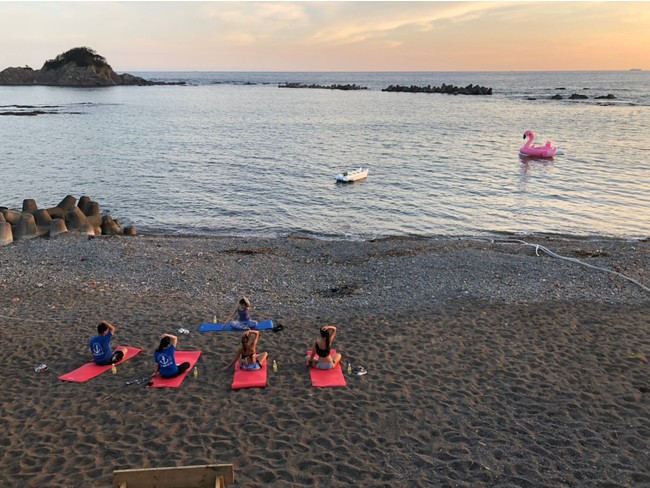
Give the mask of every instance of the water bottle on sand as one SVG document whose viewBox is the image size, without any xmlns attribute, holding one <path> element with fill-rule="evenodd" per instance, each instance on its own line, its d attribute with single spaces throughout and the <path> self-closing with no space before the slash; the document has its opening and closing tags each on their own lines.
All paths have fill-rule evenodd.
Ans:
<svg viewBox="0 0 650 488">
<path fill-rule="evenodd" d="M 278 371 L 278 366 L 276 360 L 273 360 L 273 362 L 272 366 L 273 372 L 277 373 Z"/>
<path fill-rule="evenodd" d="M 352 374 L 352 369 L 351 364 L 352 363 L 348 362 L 347 369 L 347 374 L 350 375 Z"/>
<path fill-rule="evenodd" d="M 117 369 L 114 363 L 111 366 L 111 368 L 112 374 L 116 374 L 117 373 Z"/>
<path fill-rule="evenodd" d="M 213 323 L 216 324 L 217 322 L 217 317 L 215 314 L 213 317 Z"/>
<path fill-rule="evenodd" d="M 195 365 L 193 372 L 193 374 L 194 378 L 198 378 L 198 369 Z"/>
</svg>

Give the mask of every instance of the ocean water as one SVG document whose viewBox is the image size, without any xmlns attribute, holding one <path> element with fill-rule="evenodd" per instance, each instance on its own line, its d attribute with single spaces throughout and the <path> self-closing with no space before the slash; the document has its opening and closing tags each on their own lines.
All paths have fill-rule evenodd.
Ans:
<svg viewBox="0 0 650 488">
<path fill-rule="evenodd" d="M 257 236 L 305 235 L 319 238 L 368 239 L 389 236 L 477 236 L 530 233 L 637 238 L 650 237 L 650 72 L 622 72 L 475 73 L 228 73 L 214 72 L 132 73 L 150 79 L 187 82 L 186 86 L 83 88 L 33 87 L 0 87 L 0 113 L 42 110 L 38 116 L 0 115 L 0 205 L 20 209 L 24 198 L 35 198 L 40 207 L 54 206 L 67 195 L 87 195 L 99 202 L 102 210 L 145 233 Z M 462 86 L 472 83 L 494 88 L 493 96 L 461 96 L 381 92 L 389 85 L 437 85 L 444 83 Z M 533 129 L 540 144 L 550 141 L 565 153 L 550 160 L 522 159 L 517 153 L 526 129 Z M 355 91 L 278 88 L 282 82 L 358 84 L 369 89 Z M 370 168 L 369 179 L 349 185 L 336 184 L 335 174 L 361 164 Z M 589 100 L 566 100 L 571 93 L 587 94 Z M 611 93 L 615 100 L 593 99 Z M 549 100 L 556 93 L 565 100 Z"/>
</svg>

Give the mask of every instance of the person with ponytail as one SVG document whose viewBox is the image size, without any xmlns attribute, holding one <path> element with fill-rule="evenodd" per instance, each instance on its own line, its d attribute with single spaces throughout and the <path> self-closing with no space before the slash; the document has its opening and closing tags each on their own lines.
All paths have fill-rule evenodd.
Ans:
<svg viewBox="0 0 650 488">
<path fill-rule="evenodd" d="M 190 366 L 190 362 L 185 362 L 179 365 L 176 364 L 174 355 L 178 340 L 176 336 L 169 334 L 163 334 L 161 337 L 160 343 L 154 354 L 154 359 L 156 363 L 156 367 L 155 372 L 159 373 L 162 378 L 171 378 L 177 376 L 187 370 Z"/>
<path fill-rule="evenodd" d="M 337 353 L 331 356 L 330 348 L 336 335 L 337 328 L 334 326 L 323 326 L 320 330 L 320 335 L 313 345 L 310 356 L 307 356 L 307 365 L 319 369 L 327 370 L 335 368 L 338 365 L 342 358 L 341 354 Z M 318 359 L 314 358 L 318 354 Z"/>
<path fill-rule="evenodd" d="M 241 369 L 249 371 L 253 371 L 261 369 L 264 361 L 266 360 L 268 353 L 257 353 L 256 348 L 259 338 L 260 332 L 255 330 L 247 330 L 241 338 L 241 347 L 239 348 L 235 357 L 224 369 L 228 369 L 234 364 L 238 362 Z"/>
</svg>

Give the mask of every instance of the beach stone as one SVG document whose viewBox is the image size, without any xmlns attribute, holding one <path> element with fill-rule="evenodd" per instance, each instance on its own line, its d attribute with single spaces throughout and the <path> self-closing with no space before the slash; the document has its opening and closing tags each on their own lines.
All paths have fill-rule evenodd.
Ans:
<svg viewBox="0 0 650 488">
<path fill-rule="evenodd" d="M 68 229 L 81 232 L 89 236 L 95 236 L 94 226 L 90 223 L 88 219 L 78 207 L 74 206 L 66 213 L 65 220 Z"/>
<path fill-rule="evenodd" d="M 13 235 L 12 231 L 11 224 L 4 222 L 0 222 L 0 246 L 4 246 L 9 244 L 13 242 Z"/>
<path fill-rule="evenodd" d="M 54 207 L 52 208 L 48 208 L 47 210 L 50 215 L 52 219 L 59 218 L 64 218 L 66 213 L 67 212 L 58 207 Z"/>
<path fill-rule="evenodd" d="M 101 234 L 106 235 L 120 235 L 122 232 L 117 222 L 112 219 L 108 214 L 102 218 L 101 230 Z"/>
<path fill-rule="evenodd" d="M 50 226 L 49 233 L 50 237 L 54 237 L 60 234 L 67 233 L 68 231 L 64 219 L 60 218 L 56 218 L 50 221 Z"/>
<path fill-rule="evenodd" d="M 64 210 L 70 210 L 74 207 L 76 202 L 76 198 L 70 195 L 67 195 L 57 206 L 58 208 L 62 208 Z"/>
<path fill-rule="evenodd" d="M 49 228 L 52 218 L 47 210 L 43 209 L 40 209 L 33 213 L 37 226 L 45 226 Z"/>
<path fill-rule="evenodd" d="M 29 239 L 37 237 L 37 228 L 35 220 L 33 215 L 29 213 L 23 213 L 19 222 L 14 229 L 14 239 L 17 240 L 25 239 Z"/>
<path fill-rule="evenodd" d="M 60 217 L 61 218 L 65 217 L 67 212 L 73 208 L 74 208 L 77 200 L 76 198 L 68 194 L 57 206 L 47 210 L 52 218 Z"/>
<path fill-rule="evenodd" d="M 77 206 L 81 209 L 83 213 L 87 215 L 87 207 L 91 200 L 89 196 L 81 196 L 77 204 Z"/>
<path fill-rule="evenodd" d="M 50 223 L 52 219 L 48 211 L 44 209 L 39 209 L 33 214 L 35 219 L 37 230 L 37 236 L 47 235 L 50 230 Z"/>
<path fill-rule="evenodd" d="M 102 219 L 99 208 L 99 203 L 94 201 L 90 201 L 86 204 L 85 209 L 82 209 L 88 220 L 94 228 L 100 228 L 102 223 Z"/>
<path fill-rule="evenodd" d="M 125 236 L 135 236 L 137 235 L 137 231 L 135 227 L 131 226 L 128 226 L 124 228 L 124 232 L 123 232 Z"/>
<path fill-rule="evenodd" d="M 96 216 L 100 216 L 100 214 L 99 203 L 94 201 L 89 201 L 82 210 L 85 215 L 89 217 Z"/>
<path fill-rule="evenodd" d="M 22 212 L 15 210 L 8 209 L 3 212 L 4 216 L 6 222 L 10 223 L 12 225 L 17 225 L 19 222 L 22 216 Z"/>
<path fill-rule="evenodd" d="M 33 213 L 37 211 L 38 209 L 37 205 L 34 199 L 24 199 L 23 202 L 22 211 L 25 212 Z"/>
</svg>

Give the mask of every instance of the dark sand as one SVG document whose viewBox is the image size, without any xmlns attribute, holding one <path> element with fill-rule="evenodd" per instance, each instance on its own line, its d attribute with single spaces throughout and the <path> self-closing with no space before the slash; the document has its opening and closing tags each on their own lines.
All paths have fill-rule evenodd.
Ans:
<svg viewBox="0 0 650 488">
<path fill-rule="evenodd" d="M 113 469 L 234 463 L 236 487 L 323 487 L 631 487 L 650 486 L 650 333 L 650 292 L 622 277 L 544 255 L 523 244 L 455 239 L 393 239 L 371 242 L 328 242 L 304 239 L 262 239 L 154 237 L 88 239 L 66 236 L 22 241 L 0 249 L 0 353 L 4 367 L 0 414 L 0 487 L 111 487 Z M 200 323 L 227 316 L 241 294 L 253 301 L 253 318 L 281 322 L 286 329 L 280 333 L 263 332 L 258 349 L 279 362 L 279 373 L 269 372 L 267 389 L 231 391 L 232 370 L 223 371 L 239 343 L 240 333 L 196 333 Z M 640 241 L 531 239 L 561 255 L 620 272 L 650 287 L 650 243 Z M 202 350 L 197 380 L 190 375 L 178 389 L 149 389 L 124 382 L 150 373 L 159 334 L 189 328 L 190 336 L 179 336 L 179 349 Z M 302 357 L 323 323 L 339 326 L 335 346 L 346 362 L 367 367 L 368 375 L 347 377 L 347 388 L 313 389 Z M 117 375 L 106 373 L 84 384 L 62 382 L 56 378 L 90 360 L 87 342 L 102 318 L 118 326 L 113 344 L 140 347 L 146 351 L 119 367 Z M 40 362 L 50 366 L 46 374 L 33 372 Z"/>
</svg>

